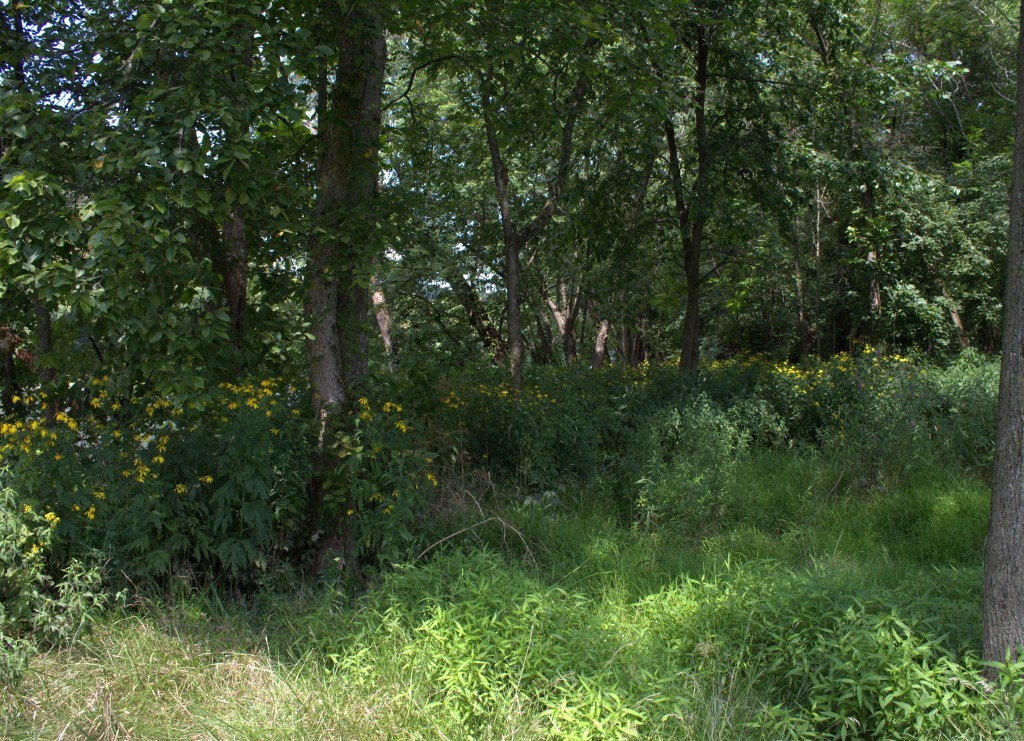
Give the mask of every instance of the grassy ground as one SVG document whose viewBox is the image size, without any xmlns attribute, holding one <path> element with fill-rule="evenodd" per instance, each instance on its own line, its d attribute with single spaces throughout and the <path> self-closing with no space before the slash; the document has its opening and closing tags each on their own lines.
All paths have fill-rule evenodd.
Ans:
<svg viewBox="0 0 1024 741">
<path fill-rule="evenodd" d="M 359 599 L 325 589 L 269 589 L 242 605 L 187 591 L 109 612 L 93 633 L 36 657 L 23 683 L 0 692 L 0 734 L 13 738 L 611 738 L 628 736 L 674 738 L 949 738 L 1020 737 L 1022 695 L 1019 666 L 992 683 L 979 672 L 981 552 L 987 513 L 986 487 L 976 480 L 936 475 L 867 493 L 846 491 L 839 473 L 814 454 L 791 452 L 744 456 L 728 492 L 698 527 L 645 529 L 622 524 L 627 518 L 587 502 L 608 500 L 600 485 L 533 499 L 514 498 L 490 503 L 499 517 L 443 543 L 421 560 L 383 576 Z"/>
</svg>

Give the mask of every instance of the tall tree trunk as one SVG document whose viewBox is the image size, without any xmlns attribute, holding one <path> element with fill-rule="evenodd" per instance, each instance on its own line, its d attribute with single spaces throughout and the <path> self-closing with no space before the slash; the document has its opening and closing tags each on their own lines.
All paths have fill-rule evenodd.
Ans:
<svg viewBox="0 0 1024 741">
<path fill-rule="evenodd" d="M 44 404 L 44 413 L 47 424 L 53 427 L 56 423 L 57 403 L 54 395 L 56 391 L 53 386 L 56 380 L 56 372 L 53 366 L 52 350 L 53 350 L 51 315 L 37 288 L 33 300 L 36 323 L 36 341 L 37 351 L 36 355 L 41 385 L 44 392 L 50 395 L 50 399 Z"/>
<path fill-rule="evenodd" d="M 337 511 L 324 511 L 323 483 L 336 464 L 330 445 L 336 431 L 342 427 L 351 399 L 348 389 L 368 373 L 366 325 L 370 303 L 366 271 L 375 250 L 373 202 L 379 172 L 378 153 L 381 124 L 381 100 L 387 47 L 377 1 L 361 3 L 345 18 L 332 1 L 322 0 L 319 12 L 339 55 L 331 84 L 325 69 L 319 83 L 317 111 L 319 157 L 316 174 L 316 200 L 309 243 L 309 283 L 306 312 L 311 325 L 311 338 L 307 343 L 308 363 L 318 435 L 312 490 L 313 517 L 328 530 L 320 556 L 328 549 L 340 549 L 345 568 L 357 568 L 347 520 Z M 338 501 L 339 509 L 344 511 L 347 503 Z"/>
<path fill-rule="evenodd" d="M 809 353 L 811 340 L 810 327 L 806 317 L 804 280 L 801 268 L 800 255 L 799 220 L 792 225 L 791 244 L 794 266 L 794 278 L 797 302 L 797 319 L 799 339 L 799 357 L 803 358 Z"/>
<path fill-rule="evenodd" d="M 610 324 L 608 319 L 602 319 L 599 325 L 597 334 L 595 340 L 595 346 L 592 361 L 592 367 L 596 369 L 602 366 L 608 355 L 606 346 L 608 337 L 610 330 Z"/>
<path fill-rule="evenodd" d="M 550 297 L 542 281 L 541 290 L 543 298 L 555 319 L 557 329 L 563 350 L 564 360 L 567 365 L 576 360 L 576 326 L 582 299 L 582 291 L 570 288 L 567 281 L 559 281 L 556 292 L 558 301 Z"/>
<path fill-rule="evenodd" d="M 698 159 L 698 170 L 695 186 L 696 206 L 692 215 L 692 229 L 688 239 L 684 244 L 684 264 L 687 286 L 687 304 L 683 322 L 684 332 L 681 356 L 681 367 L 686 370 L 696 370 L 699 359 L 700 327 L 699 307 L 700 285 L 700 261 L 707 206 L 706 200 L 710 165 L 710 151 L 706 125 L 706 98 L 708 78 L 709 44 L 709 29 L 699 24 L 697 32 L 695 131 Z"/>
<path fill-rule="evenodd" d="M 815 196 L 814 254 L 815 274 L 815 307 L 814 330 L 816 346 L 816 355 L 820 358 L 822 354 L 822 331 L 821 327 L 822 309 L 822 287 L 821 264 L 822 255 L 821 226 L 824 195 L 820 186 L 816 185 Z"/>
<path fill-rule="evenodd" d="M 695 116 L 695 135 L 698 165 L 696 178 L 693 187 L 694 201 L 691 208 L 686 206 L 681 177 L 681 170 L 675 133 L 671 120 L 666 121 L 666 136 L 670 158 L 670 172 L 675 200 L 677 220 L 683 243 L 687 297 L 683 320 L 683 336 L 680 360 L 682 370 L 695 370 L 699 360 L 700 328 L 700 261 L 707 206 L 706 201 L 711 162 L 709 142 L 706 126 L 707 85 L 709 76 L 710 31 L 705 25 L 697 25 Z"/>
<path fill-rule="evenodd" d="M 1017 97 L 1014 163 L 1011 191 L 1007 277 L 996 442 L 988 536 L 985 548 L 983 610 L 983 659 L 1000 662 L 1009 654 L 1012 659 L 1021 656 L 1024 645 L 1024 291 L 1020 290 L 1024 282 L 1024 0 L 1020 7 L 1020 27 L 1017 50 Z"/>
<path fill-rule="evenodd" d="M 880 285 L 877 269 L 878 252 L 872 245 L 868 252 L 866 261 L 870 272 L 869 277 L 869 302 L 872 318 L 876 322 L 881 318 L 882 308 Z M 863 215 L 863 222 L 866 227 L 874 214 L 874 190 L 871 183 L 865 183 L 861 195 L 861 204 Z"/>
<path fill-rule="evenodd" d="M 222 247 L 223 263 L 219 270 L 222 276 L 225 299 L 229 314 L 231 338 L 235 345 L 240 348 L 244 343 L 246 327 L 248 267 L 245 225 L 241 215 L 233 209 L 226 219 L 222 229 Z"/>
</svg>

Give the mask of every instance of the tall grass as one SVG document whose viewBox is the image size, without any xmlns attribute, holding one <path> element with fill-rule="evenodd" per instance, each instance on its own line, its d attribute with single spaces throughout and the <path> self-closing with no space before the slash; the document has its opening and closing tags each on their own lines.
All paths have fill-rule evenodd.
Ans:
<svg viewBox="0 0 1024 741">
<path fill-rule="evenodd" d="M 380 570 L 360 594 L 328 584 L 270 583 L 244 600 L 222 601 L 216 592 L 181 590 L 109 612 L 93 633 L 34 657 L 22 684 L 0 690 L 0 735 L 35 738 L 335 737 L 370 738 L 1019 738 L 1024 709 L 1024 663 L 1001 666 L 998 681 L 986 681 L 980 659 L 981 552 L 988 512 L 985 472 L 993 394 L 991 364 L 968 356 L 954 369 L 918 367 L 902 359 L 864 356 L 803 368 L 748 359 L 707 366 L 685 385 L 670 368 L 540 377 L 522 398 L 488 382 L 444 389 L 432 403 L 423 388 L 406 390 L 402 404 L 436 413 L 449 429 L 481 432 L 475 442 L 432 432 L 451 450 L 449 474 L 421 519 L 404 565 Z"/>
</svg>

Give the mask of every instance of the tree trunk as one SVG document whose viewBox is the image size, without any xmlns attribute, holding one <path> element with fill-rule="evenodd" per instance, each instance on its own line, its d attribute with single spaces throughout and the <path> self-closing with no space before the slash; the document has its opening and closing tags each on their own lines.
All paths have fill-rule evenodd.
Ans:
<svg viewBox="0 0 1024 741">
<path fill-rule="evenodd" d="M 683 323 L 684 333 L 681 357 L 681 367 L 686 370 L 696 370 L 699 359 L 700 327 L 699 300 L 701 283 L 699 269 L 707 206 L 706 202 L 708 181 L 710 170 L 710 152 L 706 124 L 706 98 L 708 77 L 709 41 L 709 30 L 703 26 L 698 26 L 697 35 L 695 131 L 698 159 L 698 171 L 694 189 L 696 198 L 695 208 L 692 215 L 692 230 L 684 245 L 684 266 L 687 283 L 687 305 Z"/>
<path fill-rule="evenodd" d="M 1019 8 L 1021 21 L 1017 50 L 1017 91 L 1016 130 L 1010 208 L 1010 226 L 1007 262 L 1007 277 L 996 442 L 988 536 L 985 547 L 983 609 L 983 659 L 990 661 L 1002 661 L 1008 655 L 1013 659 L 1021 656 L 1024 643 L 1024 291 L 1020 290 L 1024 282 L 1024 0 Z"/>
<path fill-rule="evenodd" d="M 44 405 L 44 413 L 47 424 L 52 427 L 56 424 L 57 403 L 54 397 L 56 391 L 53 386 L 56 380 L 56 372 L 53 367 L 52 348 L 53 350 L 51 319 L 50 311 L 36 289 L 34 297 L 34 309 L 36 321 L 36 343 L 37 351 L 36 356 L 40 380 L 43 392 L 52 396 Z"/>
<path fill-rule="evenodd" d="M 383 289 L 376 277 L 370 279 L 372 304 L 375 310 L 375 318 L 386 354 L 389 358 L 389 366 L 393 353 L 393 346 L 391 334 L 391 328 L 392 324 Z"/>
<path fill-rule="evenodd" d="M 797 319 L 799 338 L 799 358 L 803 358 L 809 353 L 811 341 L 811 330 L 806 317 L 804 280 L 801 268 L 800 257 L 799 222 L 793 224 L 791 239 L 791 244 L 794 266 L 794 276 L 797 304 Z"/>
<path fill-rule="evenodd" d="M 473 286 L 462 274 L 455 271 L 449 271 L 445 278 L 465 311 L 468 319 L 483 344 L 492 354 L 492 360 L 495 365 L 501 364 L 509 354 L 509 347 L 488 316 L 486 309 Z"/>
<path fill-rule="evenodd" d="M 21 338 L 16 335 L 9 327 L 0 326 L 0 356 L 3 366 L 3 384 L 1 401 L 3 409 L 3 416 L 13 415 L 15 411 L 13 398 L 18 394 L 15 360 L 15 350 L 21 342 Z"/>
<path fill-rule="evenodd" d="M 378 2 L 364 2 L 344 18 L 330 0 L 323 0 L 319 11 L 340 56 L 330 85 L 324 69 L 319 84 L 317 112 L 319 158 L 316 173 L 316 200 L 309 243 L 309 283 L 306 312 L 311 325 L 311 338 L 306 344 L 318 439 L 312 486 L 313 518 L 328 530 L 314 570 L 328 549 L 340 550 L 345 569 L 358 568 L 348 529 L 349 518 L 339 516 L 346 508 L 346 501 L 333 502 L 334 510 L 325 512 L 324 482 L 336 465 L 330 446 L 336 432 L 344 425 L 351 400 L 349 388 L 368 373 L 366 325 L 370 303 L 366 271 L 376 249 L 373 204 L 379 170 L 378 153 L 381 124 L 381 101 L 386 53 L 386 44 Z"/>
<path fill-rule="evenodd" d="M 222 228 L 222 244 L 223 264 L 219 270 L 222 276 L 225 299 L 229 314 L 231 338 L 235 345 L 240 348 L 244 342 L 247 305 L 247 291 L 248 269 L 245 227 L 244 221 L 237 211 L 231 210 Z"/>
<path fill-rule="evenodd" d="M 537 215 L 524 228 L 517 228 L 510 208 L 509 173 L 500 149 L 493 114 L 493 68 L 484 77 L 481 87 L 481 98 L 485 131 L 498 201 L 504 246 L 504 261 L 509 357 L 513 389 L 521 389 L 522 383 L 524 349 L 520 311 L 520 257 L 522 249 L 534 238 L 541 233 L 553 217 L 568 175 L 575 126 L 587 89 L 586 79 L 582 76 L 578 79 L 568 106 L 563 127 L 556 171 L 548 184 L 548 197 Z"/>
<path fill-rule="evenodd" d="M 596 369 L 601 367 L 607 357 L 607 340 L 610 329 L 610 324 L 608 319 L 603 319 L 600 323 L 595 341 L 595 346 L 592 361 L 592 367 Z"/>
<path fill-rule="evenodd" d="M 711 161 L 709 142 L 706 127 L 706 97 L 709 74 L 710 32 L 706 26 L 697 25 L 697 35 L 695 113 L 695 132 L 698 166 L 693 188 L 694 202 L 691 209 L 686 206 L 682 185 L 680 165 L 674 127 L 669 119 L 666 123 L 666 135 L 670 158 L 670 173 L 676 205 L 676 215 L 683 243 L 687 298 L 683 321 L 683 337 L 679 366 L 684 370 L 696 370 L 699 359 L 700 329 L 700 259 L 707 207 L 706 200 Z"/>
</svg>

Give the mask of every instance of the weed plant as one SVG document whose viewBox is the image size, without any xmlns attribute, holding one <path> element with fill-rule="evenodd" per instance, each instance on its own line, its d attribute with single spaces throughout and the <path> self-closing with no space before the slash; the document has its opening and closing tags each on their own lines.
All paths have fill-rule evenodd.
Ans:
<svg viewBox="0 0 1024 741">
<path fill-rule="evenodd" d="M 376 574 L 361 594 L 329 585 L 269 584 L 240 603 L 181 580 L 131 610 L 111 610 L 94 634 L 34 657 L 23 681 L 0 692 L 0 735 L 54 737 L 70 729 L 82 736 L 152 735 L 201 736 L 468 738 L 1019 738 L 1024 707 L 1024 663 L 1000 665 L 995 682 L 985 678 L 980 658 L 981 551 L 989 509 L 984 474 L 991 456 L 995 364 L 970 355 L 945 368 L 867 351 L 801 367 L 744 357 L 706 365 L 684 381 L 675 368 L 536 371 L 522 393 L 513 392 L 486 368 L 453 380 L 387 381 L 362 409 L 386 426 L 351 442 L 349 479 L 365 483 L 360 509 L 385 517 L 375 477 L 400 479 L 424 498 L 403 508 L 405 564 Z M 382 398 L 423 441 L 397 446 L 411 462 L 370 458 L 389 436 L 403 435 Z M 60 532 L 45 517 L 6 527 L 9 533 Z M 437 451 L 437 463 L 427 471 L 418 462 L 421 448 Z M 38 584 L 18 561 L 19 584 Z"/>
</svg>

